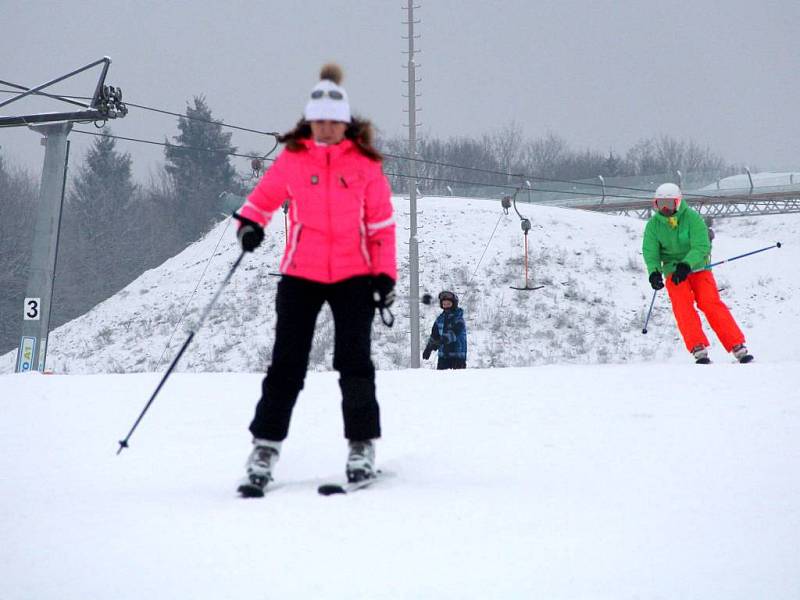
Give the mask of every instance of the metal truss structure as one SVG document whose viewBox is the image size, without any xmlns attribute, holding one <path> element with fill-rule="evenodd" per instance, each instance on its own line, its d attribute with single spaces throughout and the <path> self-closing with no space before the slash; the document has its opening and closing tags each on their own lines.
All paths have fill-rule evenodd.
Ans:
<svg viewBox="0 0 800 600">
<path fill-rule="evenodd" d="M 92 63 L 32 88 L 1 80 L 0 84 L 15 88 L 22 92 L 0 103 L 1 108 L 31 95 L 42 96 L 83 108 L 83 110 L 66 112 L 46 113 L 0 117 L 0 127 L 21 126 L 57 122 L 96 121 L 104 121 L 125 116 L 128 111 L 122 100 L 122 94 L 121 89 L 106 85 L 105 80 L 111 61 L 110 57 L 104 57 Z M 97 66 L 103 65 L 94 93 L 89 103 L 82 102 L 78 99 L 53 94 L 43 91 L 51 86 Z"/>
<path fill-rule="evenodd" d="M 796 213 L 800 213 L 800 190 L 792 191 L 770 192 L 730 196 L 710 196 L 694 197 L 690 194 L 685 195 L 692 207 L 702 215 L 715 218 L 722 218 Z M 637 217 L 641 219 L 647 219 L 651 216 L 653 211 L 652 203 L 649 199 L 639 201 L 603 203 L 575 206 L 580 209 L 617 215 Z"/>
</svg>

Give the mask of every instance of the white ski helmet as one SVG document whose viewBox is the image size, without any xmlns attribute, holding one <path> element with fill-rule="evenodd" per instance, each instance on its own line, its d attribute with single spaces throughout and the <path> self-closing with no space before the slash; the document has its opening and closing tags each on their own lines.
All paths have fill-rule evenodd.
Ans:
<svg viewBox="0 0 800 600">
<path fill-rule="evenodd" d="M 679 186 L 673 183 L 662 183 L 656 190 L 653 202 L 655 209 L 660 210 L 666 208 L 677 211 L 680 205 L 682 198 L 682 194 Z"/>
</svg>

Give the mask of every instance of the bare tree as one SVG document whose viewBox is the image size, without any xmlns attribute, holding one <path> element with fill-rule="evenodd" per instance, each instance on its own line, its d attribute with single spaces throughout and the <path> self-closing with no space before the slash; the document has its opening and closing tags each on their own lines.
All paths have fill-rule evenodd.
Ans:
<svg viewBox="0 0 800 600">
<path fill-rule="evenodd" d="M 595 180 L 598 175 L 613 177 L 672 174 L 679 169 L 685 174 L 697 171 L 723 172 L 730 170 L 723 159 L 693 141 L 680 140 L 664 135 L 643 139 L 629 149 L 624 159 L 612 150 L 606 153 L 587 148 L 579 150 L 572 149 L 563 138 L 552 132 L 533 140 L 524 138 L 520 127 L 514 121 L 493 132 L 476 137 L 427 138 L 418 142 L 417 171 L 423 191 L 448 194 L 449 188 L 464 194 L 496 194 L 509 185 L 517 185 L 519 179 L 508 174 L 518 174 L 526 177 L 560 180 L 547 185 L 559 194 L 566 189 L 574 189 L 573 180 Z M 407 141 L 398 137 L 382 141 L 381 149 L 395 156 L 387 156 L 385 165 L 394 189 L 399 192 L 407 191 L 408 161 L 406 157 Z"/>
<path fill-rule="evenodd" d="M 553 133 L 548 133 L 545 137 L 527 141 L 523 146 L 521 164 L 523 172 L 529 175 L 540 177 L 555 177 L 560 170 L 560 165 L 564 162 L 570 151 L 565 140 Z"/>
<path fill-rule="evenodd" d="M 707 147 L 703 147 L 693 141 L 680 140 L 661 133 L 659 136 L 643 139 L 630 148 L 626 156 L 629 171 L 634 175 L 651 174 L 674 174 L 678 169 L 685 173 L 708 171 L 713 172 L 724 172 L 730 168 L 722 158 L 715 154 Z"/>
<path fill-rule="evenodd" d="M 499 168 L 507 173 L 511 173 L 520 165 L 523 148 L 523 136 L 521 127 L 517 122 L 512 120 L 500 129 L 484 137 L 485 142 L 489 150 L 494 157 Z M 506 181 L 509 182 L 513 179 L 509 176 Z"/>
</svg>

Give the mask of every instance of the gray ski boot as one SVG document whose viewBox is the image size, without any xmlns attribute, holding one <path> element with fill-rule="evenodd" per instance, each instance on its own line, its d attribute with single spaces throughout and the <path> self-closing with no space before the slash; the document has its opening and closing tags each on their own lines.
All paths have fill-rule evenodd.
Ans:
<svg viewBox="0 0 800 600">
<path fill-rule="evenodd" d="M 361 441 L 349 440 L 348 442 L 349 452 L 346 467 L 346 473 L 348 482 L 352 483 L 361 481 L 375 477 L 375 447 L 372 440 L 365 440 Z"/>
<path fill-rule="evenodd" d="M 696 364 L 710 364 L 711 361 L 708 355 L 708 351 L 706 347 L 701 345 L 697 345 L 692 351 Z"/>
<path fill-rule="evenodd" d="M 238 488 L 238 492 L 244 497 L 260 497 L 264 495 L 264 491 L 268 483 L 273 480 L 272 471 L 278 460 L 282 442 L 277 442 L 261 439 L 253 439 L 253 449 L 248 458 L 246 466 L 247 476 Z"/>
<path fill-rule="evenodd" d="M 744 344 L 738 344 L 732 348 L 731 352 L 738 362 L 743 363 L 747 363 L 751 362 L 754 358 L 748 351 Z"/>
</svg>

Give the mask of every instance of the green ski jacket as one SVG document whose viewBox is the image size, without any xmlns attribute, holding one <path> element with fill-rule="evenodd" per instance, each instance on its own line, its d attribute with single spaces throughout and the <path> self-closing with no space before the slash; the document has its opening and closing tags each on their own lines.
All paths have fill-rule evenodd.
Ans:
<svg viewBox="0 0 800 600">
<path fill-rule="evenodd" d="M 687 263 L 693 270 L 700 269 L 709 264 L 711 245 L 708 234 L 708 229 L 702 217 L 683 200 L 674 217 L 667 217 L 657 212 L 650 218 L 645 228 L 642 246 L 643 257 L 649 274 L 660 270 L 666 277 L 675 271 L 677 263 L 682 262 Z"/>
</svg>

